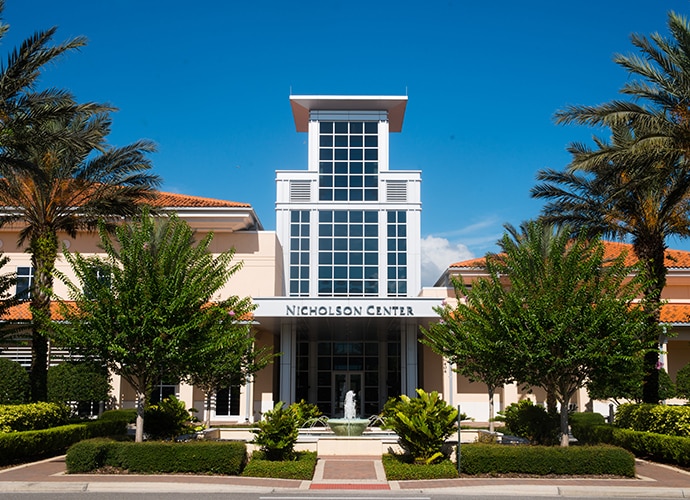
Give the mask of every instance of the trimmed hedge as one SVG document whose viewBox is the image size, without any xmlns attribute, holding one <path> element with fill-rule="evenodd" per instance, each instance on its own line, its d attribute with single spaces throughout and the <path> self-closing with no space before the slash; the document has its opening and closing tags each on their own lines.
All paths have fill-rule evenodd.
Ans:
<svg viewBox="0 0 690 500">
<path fill-rule="evenodd" d="M 470 444 L 461 447 L 461 473 L 473 475 L 482 474 L 582 475 L 613 475 L 635 477 L 635 464 L 634 457 L 630 452 L 620 448 L 609 446 L 583 446 L 561 447 L 537 446 L 513 446 Z"/>
<path fill-rule="evenodd" d="M 38 403 L 15 405 L 0 405 L 0 433 L 40 430 L 63 425 L 68 423 L 71 411 L 66 405 L 55 403 L 43 403 Z"/>
<path fill-rule="evenodd" d="M 590 442 L 606 443 L 624 448 L 641 458 L 645 458 L 655 461 L 678 465 L 686 467 L 690 466 L 690 438 L 652 433 L 627 429 L 621 429 L 608 425 L 600 425 L 592 428 L 589 432 Z"/>
<path fill-rule="evenodd" d="M 671 406 L 648 404 L 634 404 L 626 403 L 618 406 L 614 420 L 614 424 L 620 428 L 638 431 L 645 431 L 664 435 L 690 437 L 690 407 L 686 406 Z"/>
<path fill-rule="evenodd" d="M 314 452 L 296 452 L 296 460 L 276 461 L 265 459 L 265 455 L 260 451 L 255 451 L 242 473 L 242 476 L 285 479 L 308 480 L 312 480 L 317 461 L 317 454 Z"/>
<path fill-rule="evenodd" d="M 53 456 L 61 454 L 70 446 L 82 440 L 100 436 L 123 434 L 126 432 L 126 422 L 122 420 L 115 420 L 111 421 L 97 421 L 61 426 L 42 430 L 5 433 L 0 433 L 0 465 L 22 462 L 32 459 Z"/>
<path fill-rule="evenodd" d="M 115 409 L 113 410 L 108 410 L 103 412 L 97 420 L 123 420 L 127 423 L 135 423 L 137 415 L 137 409 Z"/>
<path fill-rule="evenodd" d="M 141 443 L 123 442 L 101 439 L 91 439 L 77 443 L 67 451 L 66 464 L 68 473 L 78 473 L 89 472 L 104 466 L 111 466 L 138 473 L 186 473 L 228 475 L 239 475 L 246 463 L 246 444 L 242 442 L 215 442 L 205 441 L 178 443 L 166 442 L 147 442 Z"/>
<path fill-rule="evenodd" d="M 457 478 L 458 476 L 456 464 L 449 460 L 444 460 L 438 463 L 430 464 L 414 464 L 406 456 L 385 454 L 382 459 L 387 479 L 391 481 L 408 480 L 443 479 Z"/>
</svg>

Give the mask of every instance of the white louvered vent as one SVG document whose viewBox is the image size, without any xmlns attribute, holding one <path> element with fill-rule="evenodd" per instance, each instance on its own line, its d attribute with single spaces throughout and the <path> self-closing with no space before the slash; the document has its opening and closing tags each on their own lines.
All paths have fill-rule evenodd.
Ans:
<svg viewBox="0 0 690 500">
<path fill-rule="evenodd" d="M 403 180 L 391 180 L 387 182 L 386 194 L 388 202 L 407 202 L 407 182 Z"/>
<path fill-rule="evenodd" d="M 311 202 L 311 192 L 310 181 L 306 180 L 290 180 L 290 202 Z"/>
</svg>

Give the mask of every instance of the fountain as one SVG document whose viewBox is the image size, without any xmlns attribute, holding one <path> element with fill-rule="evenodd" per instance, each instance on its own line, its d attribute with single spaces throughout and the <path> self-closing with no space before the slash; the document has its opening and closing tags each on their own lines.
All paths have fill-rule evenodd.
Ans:
<svg viewBox="0 0 690 500">
<path fill-rule="evenodd" d="M 336 436 L 360 436 L 368 426 L 370 420 L 356 418 L 356 405 L 354 399 L 354 392 L 350 389 L 346 394 L 344 402 L 344 418 L 340 419 L 341 418 L 328 419 L 327 424 Z"/>
</svg>

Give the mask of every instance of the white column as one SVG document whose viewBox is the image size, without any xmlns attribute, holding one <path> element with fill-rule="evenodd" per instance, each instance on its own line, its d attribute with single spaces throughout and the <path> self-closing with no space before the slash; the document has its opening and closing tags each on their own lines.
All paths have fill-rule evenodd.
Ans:
<svg viewBox="0 0 690 500">
<path fill-rule="evenodd" d="M 401 324 L 401 338 L 402 360 L 401 359 L 402 392 L 411 397 L 417 395 L 415 391 L 418 386 L 418 357 L 417 324 Z"/>
<path fill-rule="evenodd" d="M 518 383 L 514 382 L 510 384 L 506 384 L 503 388 L 503 398 L 500 408 L 496 407 L 495 410 L 496 412 L 504 410 L 508 406 L 513 403 L 517 403 L 519 399 Z"/>
<path fill-rule="evenodd" d="M 659 355 L 660 367 L 664 369 L 667 373 L 669 372 L 668 363 L 668 338 L 665 334 L 667 329 L 664 326 L 664 335 L 661 335 L 659 341 L 659 347 L 660 351 Z"/>
<path fill-rule="evenodd" d="M 111 380 L 112 393 L 115 399 L 115 404 L 117 409 L 121 409 L 124 408 L 124 395 L 122 392 L 122 379 L 120 375 L 117 375 L 111 372 L 110 374 Z"/>
<path fill-rule="evenodd" d="M 177 395 L 178 399 L 184 402 L 187 408 L 194 407 L 194 400 L 193 395 L 194 387 L 184 382 L 180 382 L 178 386 L 178 393 Z"/>
<path fill-rule="evenodd" d="M 288 404 L 294 402 L 295 398 L 295 356 L 296 334 L 293 322 L 286 322 L 281 325 L 281 332 L 280 341 L 282 354 L 280 357 L 280 381 L 279 394 L 280 400 Z"/>
</svg>

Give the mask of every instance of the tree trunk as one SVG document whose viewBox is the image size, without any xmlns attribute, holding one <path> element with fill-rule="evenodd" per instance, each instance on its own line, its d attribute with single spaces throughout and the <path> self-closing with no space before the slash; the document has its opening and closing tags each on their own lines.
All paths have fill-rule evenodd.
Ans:
<svg viewBox="0 0 690 500">
<path fill-rule="evenodd" d="M 637 237 L 633 243 L 634 253 L 643 263 L 649 282 L 645 289 L 645 299 L 644 307 L 648 315 L 648 326 L 645 341 L 646 347 L 651 350 L 644 355 L 644 376 L 642 398 L 644 403 L 659 404 L 659 384 L 658 380 L 659 360 L 658 348 L 660 313 L 662 291 L 665 286 L 667 270 L 665 266 L 665 257 L 666 245 L 663 237 L 652 238 L 643 241 Z"/>
<path fill-rule="evenodd" d="M 560 447 L 569 447 L 569 424 L 568 419 L 569 415 L 568 410 L 568 404 L 572 395 L 569 395 L 561 401 L 560 422 L 561 440 Z"/>
<path fill-rule="evenodd" d="M 49 340 L 51 317 L 50 313 L 51 297 L 53 290 L 53 275 L 54 267 L 57 257 L 57 235 L 49 230 L 31 239 L 30 248 L 34 273 L 34 282 L 31 289 L 32 339 L 32 361 L 30 374 L 32 402 L 47 401 L 48 338 Z"/>
<path fill-rule="evenodd" d="M 553 389 L 547 389 L 546 394 L 546 407 L 548 413 L 557 413 L 557 397 Z"/>
<path fill-rule="evenodd" d="M 204 425 L 206 429 L 209 429 L 210 427 L 211 416 L 212 400 L 214 393 L 213 391 L 208 391 L 204 394 L 206 394 L 206 408 L 205 412 Z"/>
<path fill-rule="evenodd" d="M 488 388 L 489 404 L 489 432 L 494 433 L 495 426 L 494 425 L 494 390 L 493 386 Z"/>
<path fill-rule="evenodd" d="M 137 409 L 136 427 L 135 434 L 135 442 L 143 442 L 144 428 L 144 413 L 145 409 L 146 397 L 145 393 L 137 392 Z"/>
</svg>

